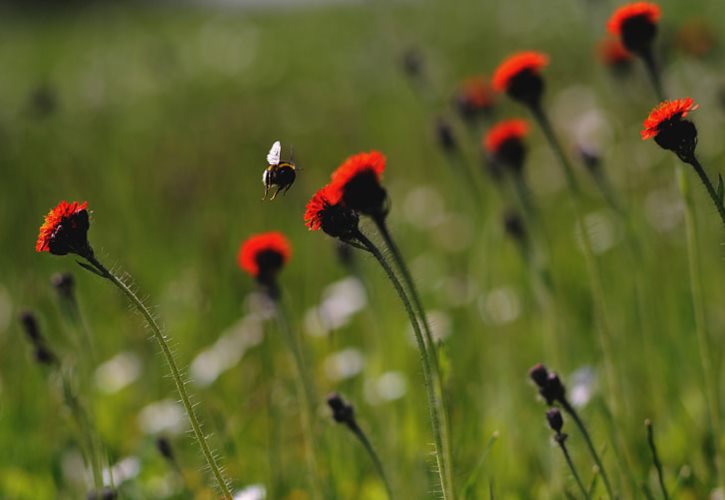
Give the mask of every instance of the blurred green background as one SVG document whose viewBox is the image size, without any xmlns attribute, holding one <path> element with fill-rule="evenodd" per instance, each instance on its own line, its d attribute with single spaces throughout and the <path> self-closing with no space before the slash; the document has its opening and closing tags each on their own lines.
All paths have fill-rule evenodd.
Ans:
<svg viewBox="0 0 725 500">
<path fill-rule="evenodd" d="M 643 495 L 641 483 L 656 489 L 642 421 L 653 418 L 669 488 L 684 498 L 704 498 L 715 485 L 690 296 L 682 205 L 675 181 L 675 157 L 638 138 L 641 122 L 656 102 L 638 60 L 627 75 L 615 78 L 597 59 L 596 48 L 615 3 L 593 0 L 431 1 L 379 2 L 220 6 L 120 3 L 4 5 L 0 12 L 0 495 L 9 499 L 80 498 L 89 488 L 74 428 L 60 396 L 57 376 L 35 364 L 17 318 L 22 309 L 36 310 L 49 345 L 71 366 L 108 456 L 122 498 L 186 498 L 190 494 L 153 447 L 156 435 L 170 436 L 188 485 L 199 498 L 212 498 L 195 445 L 187 435 L 163 361 L 140 321 L 115 289 L 75 265 L 73 258 L 34 253 L 34 242 L 44 214 L 62 199 L 88 201 L 93 218 L 89 238 L 103 263 L 129 273 L 168 329 L 181 365 L 191 367 L 191 384 L 203 420 L 237 490 L 263 484 L 269 498 L 309 498 L 292 365 L 274 324 L 263 319 L 253 281 L 235 266 L 241 240 L 256 232 L 281 229 L 291 240 L 295 254 L 280 280 L 319 387 L 324 467 L 341 499 L 384 498 L 384 491 L 359 443 L 329 418 L 322 396 L 335 389 L 355 404 L 361 424 L 378 448 L 400 498 L 433 497 L 432 448 L 419 365 L 403 309 L 373 260 L 356 254 L 361 282 L 348 280 L 332 292 L 324 287 L 349 276 L 328 236 L 308 232 L 301 219 L 307 201 L 345 156 L 375 148 L 389 157 L 385 178 L 392 202 L 390 225 L 414 272 L 435 327 L 445 338 L 457 483 L 475 480 L 472 498 L 487 498 L 492 483 L 498 498 L 559 498 L 576 488 L 543 420 L 545 408 L 527 381 L 527 368 L 544 361 L 581 394 L 582 412 L 624 497 Z M 568 151 L 583 143 L 596 149 L 634 228 L 607 207 L 584 167 L 576 170 L 585 192 L 586 211 L 604 277 L 626 418 L 616 424 L 609 419 L 601 353 L 594 330 L 588 279 L 575 236 L 575 220 L 560 171 L 540 132 L 532 126 L 527 176 L 551 250 L 549 266 L 557 284 L 557 345 L 543 346 L 543 332 L 554 311 L 541 311 L 531 286 L 531 273 L 502 229 L 501 214 L 514 201 L 482 170 L 479 136 L 494 119 L 526 115 L 526 110 L 502 96 L 490 121 L 468 129 L 456 117 L 451 100 L 464 77 L 491 72 L 507 54 L 524 48 L 548 52 L 545 104 Z M 699 156 L 711 175 L 725 169 L 722 28 L 725 24 L 725 3 L 715 0 L 691 2 L 665 0 L 657 50 L 668 95 L 693 97 L 701 108 L 691 115 L 699 129 Z M 722 226 L 692 171 L 687 173 L 696 199 L 708 326 L 718 370 L 725 325 Z M 286 197 L 263 203 L 260 179 L 269 145 L 278 138 L 303 170 Z M 78 348 L 78 332 L 60 311 L 49 277 L 68 270 L 76 276 L 78 300 L 93 340 L 93 352 Z M 480 195 L 477 201 L 436 144 L 433 123 L 438 115 L 451 120 Z M 412 49 L 423 57 L 424 91 L 402 71 L 402 56 Z M 577 433 L 566 423 L 572 455 L 588 483 L 592 464 Z M 340 324 L 327 329 L 317 307 L 331 295 L 342 301 L 329 306 Z M 684 41 L 710 34 L 715 42 L 704 54 L 693 55 Z M 646 308 L 638 319 L 633 276 L 642 275 Z M 500 434 L 478 475 L 470 475 L 494 430 Z M 615 434 L 623 436 L 629 463 L 621 463 L 612 449 Z M 633 234 L 644 255 L 642 263 L 634 263 L 625 243 Z"/>
</svg>

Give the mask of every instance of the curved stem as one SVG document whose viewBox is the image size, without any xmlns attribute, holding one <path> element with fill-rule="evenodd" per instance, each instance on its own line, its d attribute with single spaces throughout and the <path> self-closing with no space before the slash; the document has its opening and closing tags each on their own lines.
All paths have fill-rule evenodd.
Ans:
<svg viewBox="0 0 725 500">
<path fill-rule="evenodd" d="M 373 462 L 375 467 L 383 482 L 389 499 L 393 500 L 394 497 L 392 488 L 387 477 L 383 464 L 374 448 L 363 431 L 358 425 L 355 425 L 350 428 L 362 444 Z"/>
<path fill-rule="evenodd" d="M 693 157 L 686 162 L 694 167 L 695 170 L 706 189 L 714 204 L 724 225 L 725 223 L 725 207 L 719 197 L 709 177 L 702 166 L 693 154 Z"/>
<path fill-rule="evenodd" d="M 684 200 L 690 285 L 695 328 L 703 374 L 705 402 L 708 410 L 708 419 L 709 429 L 713 437 L 715 449 L 715 467 L 717 472 L 719 484 L 723 485 L 720 438 L 721 434 L 719 412 L 719 403 L 717 382 L 719 375 L 714 368 L 709 340 L 706 329 L 706 319 L 698 249 L 696 220 L 694 210 L 694 205 L 685 173 L 682 167 L 678 165 L 677 172 L 680 190 Z"/>
<path fill-rule="evenodd" d="M 447 484 L 450 489 L 449 493 L 453 498 L 453 465 L 449 424 L 447 410 L 448 406 L 445 395 L 444 384 L 440 368 L 436 345 L 431 328 L 411 274 L 399 249 L 393 239 L 383 217 L 372 217 L 380 232 L 386 245 L 391 252 L 396 265 L 400 271 L 404 283 L 408 289 L 414 310 L 418 317 L 425 336 L 425 350 L 433 368 L 433 374 L 438 393 L 437 401 L 440 406 L 439 413 L 441 421 L 441 428 L 442 450 L 445 460 L 445 472 Z"/>
<path fill-rule="evenodd" d="M 659 459 L 653 433 L 653 426 L 651 421 L 648 418 L 645 423 L 647 431 L 647 440 L 652 456 L 653 462 L 657 471 L 659 485 L 665 500 L 669 500 L 669 496 L 665 485 L 662 465 Z"/>
<path fill-rule="evenodd" d="M 301 348 L 297 339 L 289 325 L 287 312 L 281 299 L 277 298 L 275 302 L 277 309 L 276 319 L 293 356 L 297 371 L 296 384 L 299 397 L 304 408 L 300 415 L 305 441 L 306 457 L 310 471 L 310 481 L 315 494 L 315 498 L 323 498 L 322 491 L 319 482 L 319 470 L 316 459 L 316 441 L 313 423 L 315 403 L 317 400 L 316 391 L 309 375 Z"/>
<path fill-rule="evenodd" d="M 588 492 L 583 484 L 570 455 L 565 443 L 565 435 L 558 434 L 555 439 L 557 442 L 564 455 L 569 468 L 579 488 L 582 493 L 584 498 L 588 500 L 590 497 Z"/>
<path fill-rule="evenodd" d="M 153 316 L 148 309 L 132 290 L 119 278 L 102 265 L 91 253 L 83 257 L 107 279 L 123 292 L 136 309 L 141 313 L 152 332 L 161 349 L 163 355 L 168 365 L 182 403 L 185 409 L 195 437 L 200 447 L 210 469 L 218 485 L 220 492 L 225 499 L 232 499 L 231 492 L 213 453 L 208 444 L 187 391 L 181 374 L 167 340 Z"/>
<path fill-rule="evenodd" d="M 574 421 L 584 438 L 591 455 L 597 466 L 606 488 L 609 498 L 614 499 L 615 497 L 607 474 L 602 461 L 584 424 L 578 415 L 576 411 L 566 399 L 562 403 L 562 407 L 564 410 Z"/>
<path fill-rule="evenodd" d="M 640 54 L 645 64 L 648 76 L 653 86 L 658 99 L 661 101 L 665 101 L 665 96 L 659 73 L 651 47 L 649 47 Z"/>
<path fill-rule="evenodd" d="M 443 499 L 452 499 L 447 481 L 447 477 L 443 452 L 441 425 L 438 400 L 436 396 L 432 374 L 431 365 L 420 326 L 412 305 L 402 285 L 390 266 L 387 262 L 378 248 L 358 229 L 354 236 L 376 259 L 383 269 L 403 304 L 414 332 L 421 362 L 428 402 L 429 414 L 435 445 L 435 454 L 440 485 Z"/>
</svg>

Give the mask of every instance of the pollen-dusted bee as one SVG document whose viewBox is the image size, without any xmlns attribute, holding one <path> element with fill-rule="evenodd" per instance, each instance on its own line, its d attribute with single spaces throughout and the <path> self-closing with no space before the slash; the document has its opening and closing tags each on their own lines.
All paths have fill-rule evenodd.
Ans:
<svg viewBox="0 0 725 500">
<path fill-rule="evenodd" d="M 275 141 L 270 150 L 267 156 L 267 160 L 268 166 L 263 173 L 262 179 L 265 189 L 263 200 L 266 198 L 271 188 L 276 187 L 275 191 L 269 200 L 274 200 L 278 193 L 282 190 L 285 195 L 294 182 L 296 177 L 296 167 L 293 161 L 280 161 L 281 149 L 281 142 Z"/>
</svg>

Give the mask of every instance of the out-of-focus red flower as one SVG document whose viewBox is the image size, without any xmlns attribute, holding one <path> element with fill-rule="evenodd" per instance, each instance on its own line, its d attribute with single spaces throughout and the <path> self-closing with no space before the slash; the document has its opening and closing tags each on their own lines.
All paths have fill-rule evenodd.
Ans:
<svg viewBox="0 0 725 500">
<path fill-rule="evenodd" d="M 486 150 L 492 154 L 496 154 L 505 142 L 511 140 L 521 141 L 528 133 L 530 127 L 524 119 L 512 119 L 500 122 L 490 129 L 486 134 L 484 138 L 483 144 Z"/>
<path fill-rule="evenodd" d="M 499 92 L 509 91 L 512 80 L 524 73 L 538 74 L 542 68 L 548 65 L 549 61 L 549 57 L 542 53 L 529 51 L 513 54 L 502 62 L 495 71 L 493 77 L 493 89 Z"/>
<path fill-rule="evenodd" d="M 612 15 L 607 24 L 607 28 L 610 33 L 619 37 L 627 50 L 642 55 L 646 55 L 657 32 L 657 24 L 661 15 L 661 10 L 658 5 L 647 2 L 636 2 L 619 8 Z"/>
<path fill-rule="evenodd" d="M 260 282 L 272 282 L 277 274 L 291 258 L 291 247 L 286 237 L 281 232 L 267 232 L 250 236 L 241 246 L 238 255 L 238 264 L 245 271 Z"/>
<path fill-rule="evenodd" d="M 494 98 L 493 91 L 487 78 L 483 75 L 479 75 L 465 80 L 460 85 L 456 98 L 456 104 L 459 112 L 464 120 L 471 120 L 475 118 L 479 115 L 485 114 L 491 110 L 494 104 Z"/>
<path fill-rule="evenodd" d="M 627 50 L 618 38 L 606 37 L 599 43 L 597 52 L 600 60 L 608 66 L 617 68 L 625 66 L 631 62 L 633 58 L 632 54 Z"/>
<path fill-rule="evenodd" d="M 44 222 L 40 228 L 36 246 L 36 252 L 49 252 L 56 255 L 65 255 L 69 253 L 75 253 L 81 255 L 85 255 L 91 250 L 87 240 L 87 232 L 89 228 L 89 217 L 87 209 L 87 202 L 69 202 L 62 201 L 46 215 Z"/>
<path fill-rule="evenodd" d="M 645 140 L 655 137 L 666 127 L 676 122 L 680 121 L 687 116 L 688 112 L 699 108 L 690 97 L 662 102 L 652 110 L 644 122 L 644 128 L 641 132 L 642 139 Z"/>
<path fill-rule="evenodd" d="M 617 8 L 608 21 L 607 26 L 608 31 L 613 34 L 618 36 L 622 35 L 627 24 L 638 18 L 642 18 L 650 24 L 657 24 L 661 16 L 661 8 L 656 4 L 648 2 L 636 2 Z"/>
<path fill-rule="evenodd" d="M 712 27 L 705 19 L 699 18 L 693 18 L 684 22 L 676 34 L 675 41 L 677 48 L 689 55 L 698 58 L 704 57 L 714 49 L 717 43 L 717 37 Z"/>
<path fill-rule="evenodd" d="M 378 151 L 371 151 L 367 153 L 359 153 L 348 158 L 332 174 L 328 194 L 332 199 L 339 200 L 348 208 L 373 217 L 384 216 L 387 212 L 387 194 L 381 183 L 382 176 L 386 165 L 386 157 Z"/>
</svg>

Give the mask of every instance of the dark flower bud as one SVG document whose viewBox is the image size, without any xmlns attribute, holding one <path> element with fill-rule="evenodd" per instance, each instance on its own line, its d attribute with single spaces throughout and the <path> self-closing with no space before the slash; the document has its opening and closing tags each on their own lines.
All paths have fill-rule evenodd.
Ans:
<svg viewBox="0 0 725 500">
<path fill-rule="evenodd" d="M 424 68 L 424 60 L 420 51 L 414 48 L 410 48 L 404 52 L 402 58 L 401 57 L 402 68 L 405 74 L 412 79 L 416 79 L 422 76 Z"/>
<path fill-rule="evenodd" d="M 110 487 L 106 486 L 100 491 L 90 491 L 87 495 L 87 500 L 115 500 L 118 496 L 116 491 Z"/>
<path fill-rule="evenodd" d="M 565 402 L 566 391 L 564 386 L 559 377 L 556 373 L 550 372 L 545 386 L 540 389 L 540 393 L 548 403 L 546 404 L 551 404 L 556 401 L 561 402 Z"/>
<path fill-rule="evenodd" d="M 33 354 L 36 362 L 40 364 L 49 366 L 55 364 L 57 359 L 53 353 L 42 343 L 36 345 Z"/>
<path fill-rule="evenodd" d="M 444 152 L 450 152 L 457 149 L 457 144 L 450 123 L 442 118 L 437 118 L 435 125 L 435 133 L 438 144 Z"/>
<path fill-rule="evenodd" d="M 170 461 L 174 461 L 174 456 L 172 447 L 170 441 L 165 437 L 161 436 L 156 439 L 155 445 L 158 451 L 166 460 Z"/>
<path fill-rule="evenodd" d="M 73 300 L 74 296 L 74 287 L 75 285 L 73 275 L 69 273 L 57 273 L 52 276 L 51 281 L 52 286 L 56 289 L 61 298 L 68 300 Z"/>
<path fill-rule="evenodd" d="M 505 231 L 512 239 L 518 242 L 525 240 L 526 236 L 526 231 L 523 219 L 521 217 L 518 212 L 509 209 L 504 215 L 504 219 L 503 219 Z"/>
<path fill-rule="evenodd" d="M 333 393 L 327 397 L 327 403 L 332 411 L 333 419 L 338 423 L 346 424 L 349 427 L 353 428 L 357 426 L 355 419 L 353 406 L 344 401 L 344 400 L 338 393 Z"/>
<path fill-rule="evenodd" d="M 544 81 L 540 74 L 529 69 L 525 69 L 511 78 L 508 85 L 506 92 L 510 97 L 523 103 L 533 108 L 538 108 L 541 102 L 541 98 L 545 88 Z"/>
<path fill-rule="evenodd" d="M 558 434 L 562 432 L 561 431 L 563 426 L 563 418 L 561 413 L 558 408 L 550 408 L 546 413 L 546 417 L 549 427 Z"/>
<path fill-rule="evenodd" d="M 541 363 L 537 364 L 529 370 L 529 376 L 534 383 L 540 388 L 545 387 L 548 380 L 548 369 Z"/>
<path fill-rule="evenodd" d="M 20 316 L 20 320 L 27 337 L 33 345 L 37 345 L 43 341 L 42 336 L 40 333 L 37 321 L 35 314 L 29 311 L 23 311 Z"/>
<path fill-rule="evenodd" d="M 592 172 L 598 170 L 601 165 L 601 158 L 597 151 L 590 147 L 584 145 L 580 145 L 576 148 L 576 152 L 582 162 L 587 169 Z"/>
</svg>

